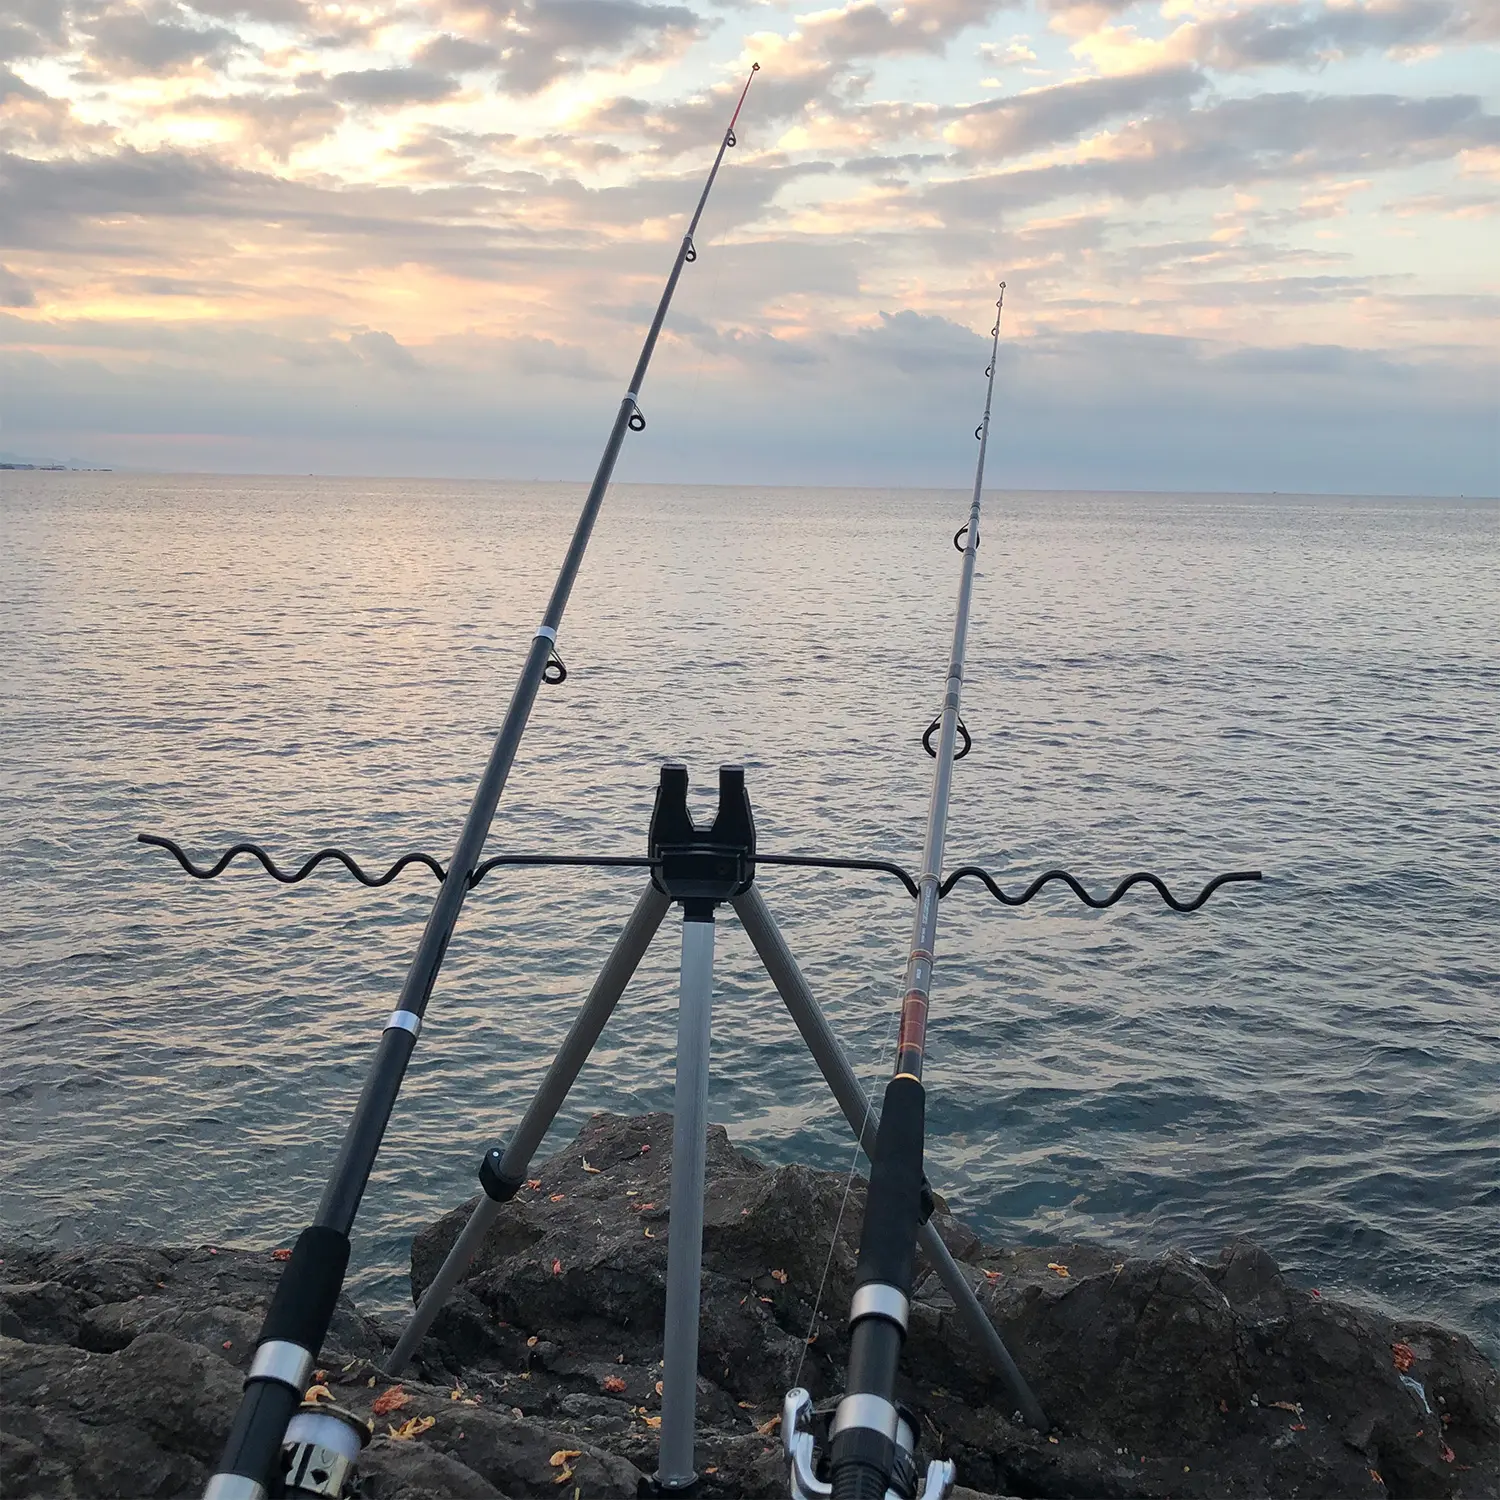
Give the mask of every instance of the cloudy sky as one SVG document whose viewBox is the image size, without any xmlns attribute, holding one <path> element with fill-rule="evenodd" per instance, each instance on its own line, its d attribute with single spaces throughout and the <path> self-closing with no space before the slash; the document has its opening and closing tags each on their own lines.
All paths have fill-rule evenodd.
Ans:
<svg viewBox="0 0 1500 1500">
<path fill-rule="evenodd" d="M 651 425 L 628 448 L 622 478 L 961 484 L 971 460 L 995 280 L 1008 280 L 996 484 L 1496 494 L 1500 275 L 1500 0 L 860 0 L 825 10 L 766 0 L 0 0 L 0 450 L 140 467 L 579 478 L 590 472 L 675 245 L 751 60 L 762 63 L 642 401 Z"/>
</svg>

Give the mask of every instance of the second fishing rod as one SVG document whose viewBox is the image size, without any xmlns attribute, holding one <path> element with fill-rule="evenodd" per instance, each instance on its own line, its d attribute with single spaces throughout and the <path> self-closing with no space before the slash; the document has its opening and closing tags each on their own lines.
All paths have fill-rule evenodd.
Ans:
<svg viewBox="0 0 1500 1500">
<path fill-rule="evenodd" d="M 908 1321 L 917 1240 L 923 1221 L 925 1098 L 922 1075 L 936 942 L 943 854 L 957 741 L 969 612 L 980 537 L 980 515 L 1004 295 L 1002 281 L 994 326 L 983 417 L 976 434 L 980 444 L 967 531 L 950 657 L 941 714 L 913 932 L 904 982 L 895 1066 L 884 1094 L 850 1311 L 850 1347 L 845 1394 L 830 1425 L 830 1474 L 833 1500 L 884 1500 L 898 1465 L 911 1462 L 901 1438 L 911 1432 L 895 1402 L 898 1367 Z M 952 1466 L 945 1466 L 938 1482 L 952 1483 Z"/>
<path fill-rule="evenodd" d="M 683 268 L 698 257 L 693 239 L 726 152 L 736 144 L 735 127 L 758 63 L 748 76 L 681 243 L 570 542 L 393 1013 L 387 1020 L 362 1092 L 312 1223 L 298 1238 L 262 1326 L 242 1399 L 217 1471 L 207 1486 L 204 1500 L 262 1500 L 280 1489 L 283 1439 L 308 1383 L 342 1288 L 350 1254 L 350 1232 L 422 1026 L 423 1017 L 542 682 L 566 676 L 554 649 L 563 615 L 627 433 L 645 428 L 638 397 Z"/>
</svg>

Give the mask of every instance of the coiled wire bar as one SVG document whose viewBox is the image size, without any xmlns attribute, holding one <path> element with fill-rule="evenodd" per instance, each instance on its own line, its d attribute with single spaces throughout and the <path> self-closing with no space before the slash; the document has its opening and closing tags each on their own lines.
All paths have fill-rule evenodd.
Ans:
<svg viewBox="0 0 1500 1500">
<path fill-rule="evenodd" d="M 1184 914 L 1199 910 L 1218 889 L 1229 883 L 1263 880 L 1260 870 L 1227 872 L 1214 876 L 1191 899 L 1180 899 L 1154 872 L 1134 872 L 1122 878 L 1107 896 L 1094 897 L 1073 873 L 1060 869 L 1048 870 L 1031 881 L 1019 895 L 1006 892 L 989 872 L 975 865 L 964 865 L 950 872 L 939 887 L 939 898 L 948 896 L 961 879 L 978 879 L 1001 905 L 1014 908 L 1027 904 L 1049 884 L 1064 883 L 1083 904 L 1099 911 L 1114 906 L 1136 885 L 1150 885 L 1169 909 Z M 428 853 L 416 851 L 403 854 L 381 874 L 372 875 L 351 855 L 339 848 L 326 848 L 310 856 L 294 872 L 283 869 L 261 845 L 245 841 L 232 845 L 210 865 L 197 865 L 177 842 L 164 836 L 138 833 L 137 842 L 167 850 L 187 874 L 198 880 L 217 879 L 239 855 L 252 856 L 279 884 L 299 884 L 325 862 L 339 863 L 363 886 L 376 889 L 390 884 L 406 869 L 415 865 L 429 870 L 440 883 L 446 877 L 444 866 Z M 491 857 L 477 865 L 468 882 L 472 890 L 493 870 L 504 867 L 558 866 L 653 869 L 661 863 L 646 856 L 580 855 L 517 853 Z M 914 899 L 918 893 L 918 883 L 906 868 L 889 860 L 756 853 L 756 864 L 884 873 L 898 879 Z"/>
</svg>

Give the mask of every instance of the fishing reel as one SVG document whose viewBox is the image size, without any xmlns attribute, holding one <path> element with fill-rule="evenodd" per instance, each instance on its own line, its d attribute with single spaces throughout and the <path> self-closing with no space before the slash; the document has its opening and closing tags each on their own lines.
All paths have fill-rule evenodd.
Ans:
<svg viewBox="0 0 1500 1500">
<path fill-rule="evenodd" d="M 326 1403 L 305 1402 L 288 1424 L 282 1448 L 281 1496 L 286 1500 L 356 1500 L 360 1493 L 360 1481 L 357 1471 L 358 1456 L 370 1439 L 370 1425 L 353 1413 Z"/>
<path fill-rule="evenodd" d="M 793 1388 L 784 1399 L 781 1426 L 783 1450 L 787 1464 L 791 1500 L 828 1500 L 832 1493 L 832 1482 L 818 1478 L 815 1462 L 817 1444 L 813 1428 L 814 1414 L 811 1394 L 803 1388 Z M 919 1473 L 915 1456 L 916 1418 L 907 1407 L 897 1405 L 896 1458 L 884 1500 L 946 1500 L 954 1484 L 957 1472 L 951 1459 L 930 1461 L 919 1492 Z"/>
</svg>

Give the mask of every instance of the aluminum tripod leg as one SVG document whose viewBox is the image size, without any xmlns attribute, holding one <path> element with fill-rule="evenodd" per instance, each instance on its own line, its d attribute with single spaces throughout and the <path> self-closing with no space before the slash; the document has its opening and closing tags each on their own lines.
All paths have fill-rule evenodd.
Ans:
<svg viewBox="0 0 1500 1500">
<path fill-rule="evenodd" d="M 704 919 L 689 911 L 683 922 L 670 1205 L 661 1436 L 656 1481 L 661 1490 L 685 1490 L 695 1482 L 694 1455 L 701 1278 L 714 941 L 712 907 Z"/>
<path fill-rule="evenodd" d="M 671 904 L 668 897 L 648 883 L 522 1119 L 495 1168 L 497 1178 L 513 1183 L 525 1181 L 531 1160 L 591 1052 Z M 423 1297 L 385 1366 L 394 1375 L 406 1365 L 477 1252 L 504 1202 L 484 1194 Z"/>
<path fill-rule="evenodd" d="M 733 907 L 843 1113 L 868 1157 L 873 1156 L 880 1115 L 860 1087 L 842 1047 L 829 1026 L 780 931 L 754 884 L 733 900 Z M 1027 1425 L 1045 1433 L 1051 1424 L 931 1220 L 922 1227 L 918 1241 L 954 1302 L 956 1310 L 970 1334 L 990 1358 Z"/>
</svg>

